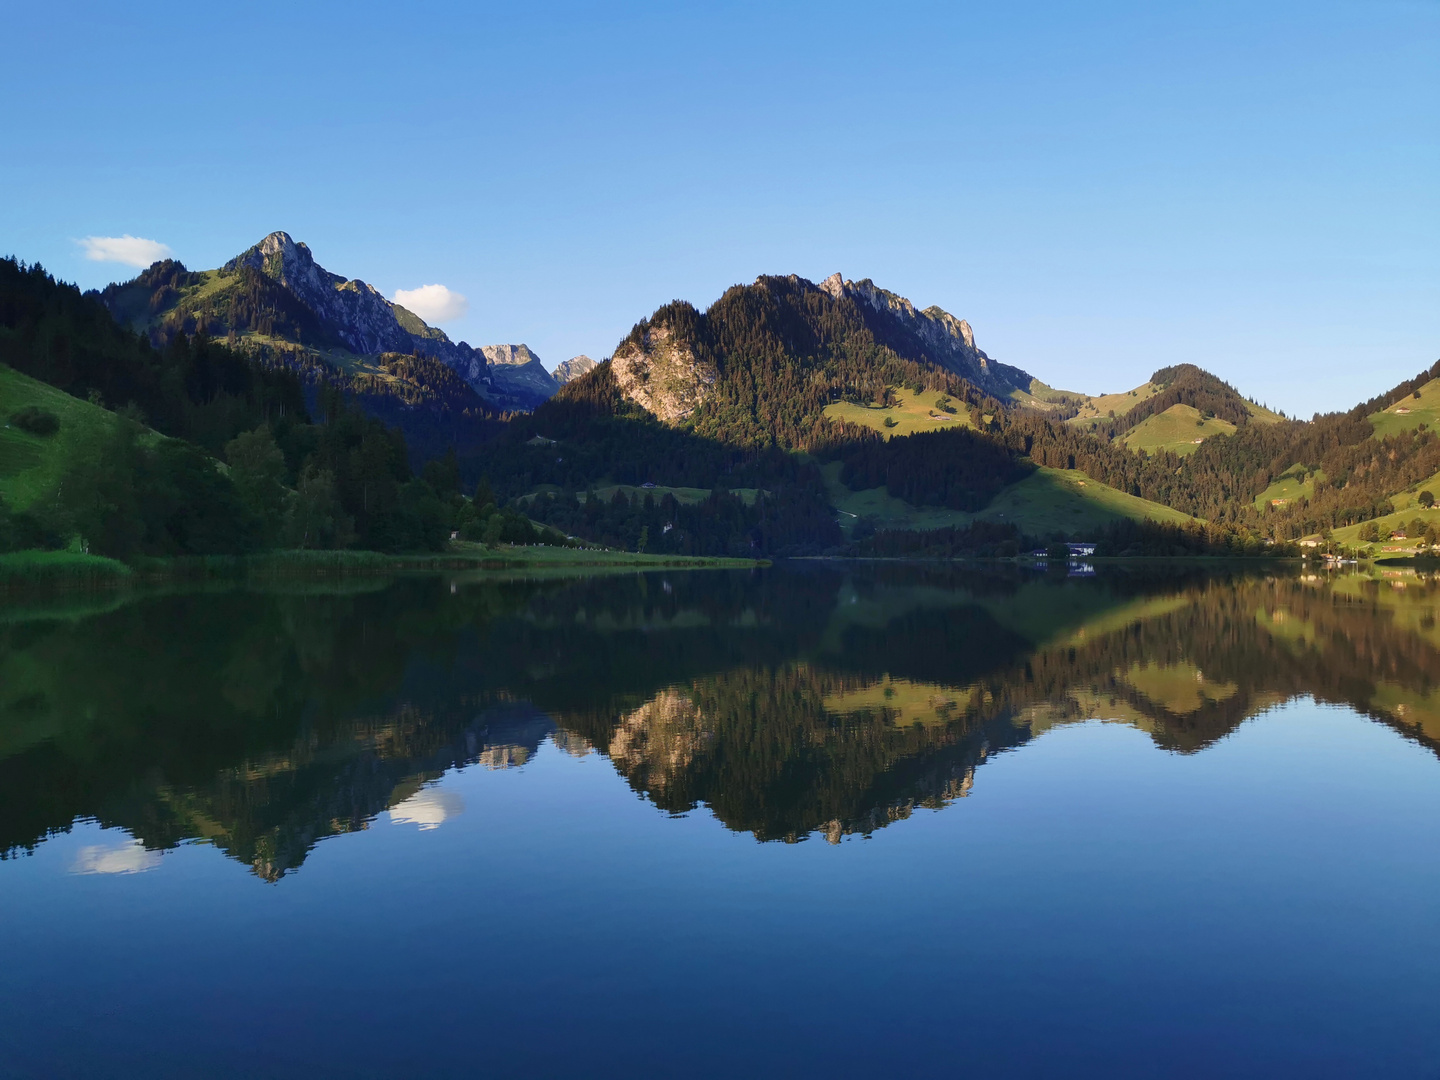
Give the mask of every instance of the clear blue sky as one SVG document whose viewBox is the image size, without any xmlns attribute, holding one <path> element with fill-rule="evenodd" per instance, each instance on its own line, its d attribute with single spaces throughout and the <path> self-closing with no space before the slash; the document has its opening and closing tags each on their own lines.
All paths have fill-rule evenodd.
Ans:
<svg viewBox="0 0 1440 1080">
<path fill-rule="evenodd" d="M 16 4 L 7 9 L 0 166 L 0 247 L 88 287 L 134 275 L 128 267 L 85 260 L 78 238 L 129 234 L 165 243 L 191 268 L 212 268 L 276 228 L 307 242 L 326 267 L 393 292 L 436 282 L 469 297 L 469 313 L 444 328 L 470 343 L 528 342 L 550 366 L 580 351 L 602 358 L 637 320 L 673 297 L 708 305 L 728 286 L 769 272 L 862 277 L 970 320 L 981 348 L 1057 386 L 1099 392 L 1132 387 L 1161 365 L 1191 360 L 1290 413 L 1349 406 L 1440 359 L 1440 2 L 1147 3 L 755 4 Z"/>
</svg>

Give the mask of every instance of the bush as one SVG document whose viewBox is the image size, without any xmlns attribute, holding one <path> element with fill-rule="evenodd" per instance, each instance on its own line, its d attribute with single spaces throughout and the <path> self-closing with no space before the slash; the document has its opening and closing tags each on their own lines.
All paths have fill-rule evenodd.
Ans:
<svg viewBox="0 0 1440 1080">
<path fill-rule="evenodd" d="M 37 406 L 31 405 L 21 409 L 11 415 L 10 422 L 15 426 L 31 434 L 42 437 L 54 436 L 60 430 L 60 419 L 53 411 Z"/>
</svg>

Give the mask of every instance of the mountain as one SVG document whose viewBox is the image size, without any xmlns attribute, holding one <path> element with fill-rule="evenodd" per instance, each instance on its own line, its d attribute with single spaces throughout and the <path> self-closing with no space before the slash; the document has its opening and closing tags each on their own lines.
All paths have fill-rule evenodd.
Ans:
<svg viewBox="0 0 1440 1080">
<path fill-rule="evenodd" d="M 592 370 L 597 366 L 595 361 L 586 355 L 582 354 L 561 363 L 554 372 L 555 379 L 561 385 L 571 382 Z"/>
<path fill-rule="evenodd" d="M 480 350 L 489 366 L 489 376 L 492 386 L 528 411 L 551 397 L 559 390 L 561 383 L 545 369 L 538 357 L 525 344 L 515 345 L 505 344 L 485 346 Z"/>
<path fill-rule="evenodd" d="M 837 273 L 819 285 L 796 275 L 759 277 L 754 284 L 733 287 L 703 312 L 683 300 L 668 304 L 637 324 L 608 361 L 564 386 L 562 397 L 604 396 L 611 384 L 621 399 L 669 425 L 687 425 L 699 433 L 726 443 L 806 449 L 842 433 L 823 413 L 836 400 L 877 401 L 889 386 L 917 384 L 955 396 L 1009 400 L 1024 393 L 1034 380 L 1024 370 L 995 362 L 976 346 L 969 324 L 936 307 L 919 310 L 910 302 L 867 281 L 849 282 Z"/>
<path fill-rule="evenodd" d="M 276 231 L 215 270 L 193 272 L 172 259 L 156 263 L 129 282 L 108 286 L 99 296 L 118 321 L 162 344 L 178 333 L 203 332 L 271 360 L 301 367 L 318 364 L 347 376 L 370 376 L 371 392 L 398 379 L 394 372 L 382 370 L 381 358 L 391 354 L 431 358 L 453 370 L 474 395 L 444 400 L 445 409 L 480 409 L 497 413 L 529 410 L 555 392 L 559 385 L 522 345 L 526 360 L 514 360 L 512 346 L 487 347 L 504 358 L 493 363 L 487 350 L 456 342 L 365 282 L 332 273 L 319 264 L 306 244 Z"/>
<path fill-rule="evenodd" d="M 1095 396 L 1053 388 L 980 350 L 969 323 L 938 307 L 923 308 L 866 280 L 770 275 L 730 289 L 703 311 L 678 299 L 638 322 L 604 362 L 576 356 L 551 374 L 528 346 L 459 344 L 364 284 L 319 267 L 307 247 L 278 232 L 214 271 L 193 272 L 173 261 L 154 264 L 130 282 L 85 296 L 12 259 L 0 267 L 0 361 L 72 395 L 136 408 L 152 427 L 219 454 L 238 433 L 309 412 L 329 421 L 340 388 L 371 416 L 402 431 L 415 469 L 436 458 L 469 489 L 484 475 L 497 499 L 524 499 L 528 514 L 581 536 L 670 551 L 791 553 L 831 550 L 868 537 L 894 555 L 925 530 L 954 534 L 918 545 L 999 550 L 1017 542 L 1094 535 L 1108 522 L 1150 520 L 1151 533 L 1112 537 L 1116 550 L 1262 550 L 1267 542 L 1331 536 L 1365 543 L 1380 528 L 1440 524 L 1440 513 L 1420 498 L 1440 485 L 1440 364 L 1352 409 L 1302 422 L 1270 411 L 1194 364 L 1162 368 L 1130 392 Z M 287 466 L 295 477 L 309 450 L 296 444 Z M 331 468 L 346 493 L 350 482 L 336 450 Z M 39 444 L 16 437 L 16 453 L 33 458 Z"/>
<path fill-rule="evenodd" d="M 846 280 L 837 272 L 824 280 L 818 287 L 836 299 L 849 298 L 865 311 L 869 325 L 878 338 L 903 355 L 918 353 L 984 391 L 1002 399 L 1029 392 L 1033 378 L 1018 368 L 994 362 L 976 346 L 970 325 L 935 305 L 919 311 L 910 300 L 876 286 L 868 278 L 858 282 Z"/>
<path fill-rule="evenodd" d="M 676 300 L 637 323 L 608 360 L 575 379 L 495 446 L 491 476 L 519 478 L 526 490 L 649 483 L 661 490 L 798 486 L 826 503 L 848 537 L 861 527 L 913 529 L 1006 519 L 1031 537 L 1070 533 L 1098 519 L 1064 498 L 1032 499 L 1024 485 L 1054 488 L 1063 473 L 1080 496 L 1123 518 L 1204 524 L 1251 546 L 1325 533 L 1407 509 L 1440 466 L 1440 444 L 1430 422 L 1440 413 L 1440 366 L 1351 411 L 1301 422 L 1270 411 L 1196 365 L 1160 368 L 1145 385 L 1123 394 L 1093 395 L 1052 389 L 1020 368 L 998 362 L 980 349 L 968 323 L 937 307 L 923 309 L 867 280 L 853 282 L 837 274 L 818 284 L 794 275 L 765 277 L 732 288 L 705 310 Z M 1304 495 L 1272 494 L 1288 484 Z"/>
</svg>

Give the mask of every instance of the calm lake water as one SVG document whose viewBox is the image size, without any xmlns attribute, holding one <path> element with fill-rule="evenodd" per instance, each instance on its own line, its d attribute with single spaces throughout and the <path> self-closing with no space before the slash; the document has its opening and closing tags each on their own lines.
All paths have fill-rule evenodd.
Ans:
<svg viewBox="0 0 1440 1080">
<path fill-rule="evenodd" d="M 849 564 L 800 564 L 761 571 L 666 573 L 544 581 L 414 578 L 327 590 L 219 591 L 0 609 L 0 1075 L 161 1076 L 669 1075 L 1440 1077 L 1440 583 L 1408 572 L 1338 577 L 1133 570 L 1082 576 Z"/>
</svg>

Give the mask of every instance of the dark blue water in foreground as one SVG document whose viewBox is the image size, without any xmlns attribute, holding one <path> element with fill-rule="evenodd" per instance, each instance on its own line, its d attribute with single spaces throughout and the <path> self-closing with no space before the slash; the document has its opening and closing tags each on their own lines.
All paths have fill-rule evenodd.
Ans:
<svg viewBox="0 0 1440 1080">
<path fill-rule="evenodd" d="M 0 878 L 0 1075 L 900 1075 L 932 1070 L 974 1076 L 1440 1076 L 1440 650 L 1436 585 L 1410 574 L 1402 580 L 1103 576 L 1085 581 L 897 570 L 806 569 L 529 583 L 407 581 L 348 596 L 232 594 L 150 599 L 109 610 L 13 611 L 0 636 Z"/>
</svg>

